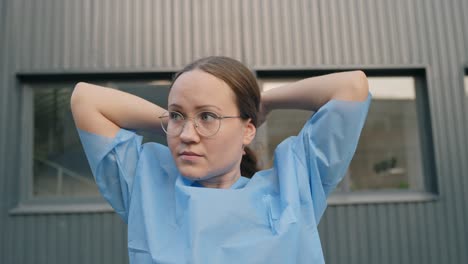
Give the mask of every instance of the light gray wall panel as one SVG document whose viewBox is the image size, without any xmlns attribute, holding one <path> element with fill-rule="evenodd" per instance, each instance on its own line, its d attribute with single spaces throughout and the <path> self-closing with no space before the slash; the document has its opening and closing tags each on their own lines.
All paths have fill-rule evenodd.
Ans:
<svg viewBox="0 0 468 264">
<path fill-rule="evenodd" d="M 8 257 L 15 253 L 18 246 L 21 247 L 17 242 L 18 240 L 12 226 L 7 224 L 8 214 L 8 209 L 12 202 L 14 193 L 12 188 L 16 179 L 11 173 L 12 166 L 10 166 L 15 159 L 10 155 L 14 154 L 14 146 L 11 142 L 11 127 L 15 119 L 9 114 L 16 109 L 11 103 L 10 97 L 12 92 L 11 88 L 14 84 L 13 74 L 10 70 L 13 64 L 12 44 L 12 33 L 14 30 L 12 20 L 12 3 L 8 1 L 3 1 L 1 10 L 2 16 L 2 36 L 0 36 L 0 41 L 2 45 L 0 52 L 2 54 L 0 77 L 0 107 L 1 111 L 0 116 L 0 173 L 0 188 L 1 192 L 0 197 L 0 257 Z M 18 233 L 18 238 L 23 238 L 23 232 Z M 0 262 L 4 262 L 1 258 Z"/>
<path fill-rule="evenodd" d="M 443 173 L 445 179 L 441 185 L 446 194 L 447 202 L 444 207 L 444 211 L 448 217 L 445 221 L 447 238 L 449 243 L 442 246 L 447 246 L 448 257 L 447 260 L 451 263 L 460 262 L 463 252 L 456 249 L 463 245 L 459 243 L 460 236 L 464 234 L 459 232 L 457 227 L 461 227 L 456 213 L 463 209 L 459 203 L 460 185 L 461 168 L 464 158 L 460 159 L 463 155 L 458 148 L 461 142 L 466 142 L 464 138 L 456 134 L 460 131 L 459 124 L 463 124 L 463 113 L 459 104 L 460 96 L 460 87 L 454 85 L 452 72 L 456 72 L 459 68 L 456 56 L 453 52 L 455 48 L 451 34 L 453 28 L 450 24 L 450 19 L 451 15 L 446 13 L 447 5 L 443 5 L 437 1 L 433 1 L 433 10 L 440 12 L 434 18 L 434 23 L 437 39 L 433 40 L 437 48 L 438 61 L 433 61 L 434 70 L 439 71 L 440 77 L 438 83 L 443 89 L 440 88 L 436 91 L 441 95 L 436 97 L 440 102 L 441 110 L 436 114 L 440 114 L 439 122 L 443 128 L 452 128 L 450 129 L 445 129 L 443 138 L 441 140 L 443 148 L 442 153 L 444 160 L 443 168 L 446 168 Z"/>
<path fill-rule="evenodd" d="M 0 256 L 0 263 L 125 263 L 127 259 L 125 226 L 119 218 L 109 213 L 79 214 L 57 214 L 12 216 L 7 212 L 18 203 L 21 153 L 18 148 L 21 130 L 21 91 L 15 76 L 16 72 L 111 72 L 115 70 L 171 70 L 180 68 L 193 59 L 211 54 L 232 56 L 255 68 L 347 66 L 356 67 L 391 65 L 427 65 L 427 78 L 438 185 L 440 199 L 434 202 L 383 204 L 342 205 L 329 207 L 319 227 L 327 263 L 468 263 L 468 205 L 467 201 L 468 172 L 468 126 L 463 85 L 463 68 L 468 65 L 468 0 L 445 1 L 325 0 L 246 0 L 226 1 L 206 0 L 196 1 L 178 0 L 104 1 L 88 0 L 0 0 Z"/>
</svg>

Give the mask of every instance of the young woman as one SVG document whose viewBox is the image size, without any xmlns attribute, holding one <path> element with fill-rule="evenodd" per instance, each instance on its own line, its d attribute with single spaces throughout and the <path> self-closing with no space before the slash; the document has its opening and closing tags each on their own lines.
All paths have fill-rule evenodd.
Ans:
<svg viewBox="0 0 468 264">
<path fill-rule="evenodd" d="M 208 57 L 193 62 L 175 76 L 169 95 L 167 110 L 135 96 L 120 91 L 85 83 L 77 83 L 71 99 L 73 115 L 91 168 L 101 192 L 128 226 L 128 249 L 131 263 L 324 263 L 317 225 L 326 207 L 327 197 L 344 175 L 354 153 L 368 110 L 370 99 L 366 76 L 360 71 L 337 73 L 306 79 L 261 93 L 256 80 L 250 71 L 238 61 L 224 57 Z M 256 129 L 273 109 L 305 109 L 317 112 L 306 122 L 299 135 L 284 140 L 275 151 L 274 166 L 270 169 L 256 172 L 255 159 L 247 146 L 255 137 Z M 141 137 L 130 130 L 145 129 L 167 134 L 168 147 L 154 143 L 141 144 Z"/>
</svg>

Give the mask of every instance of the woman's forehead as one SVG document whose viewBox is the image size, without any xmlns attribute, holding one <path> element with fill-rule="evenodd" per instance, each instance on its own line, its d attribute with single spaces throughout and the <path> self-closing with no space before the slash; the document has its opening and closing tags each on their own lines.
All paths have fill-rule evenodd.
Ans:
<svg viewBox="0 0 468 264">
<path fill-rule="evenodd" d="M 169 94 L 168 103 L 169 106 L 174 105 L 185 108 L 200 108 L 206 106 L 216 107 L 220 109 L 235 107 L 235 95 L 231 88 L 223 81 L 212 75 L 198 70 L 183 73 L 174 83 Z"/>
</svg>

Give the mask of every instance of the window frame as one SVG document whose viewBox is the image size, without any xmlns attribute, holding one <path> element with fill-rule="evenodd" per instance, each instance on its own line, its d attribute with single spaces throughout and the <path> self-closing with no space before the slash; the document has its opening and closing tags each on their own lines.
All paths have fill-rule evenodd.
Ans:
<svg viewBox="0 0 468 264">
<path fill-rule="evenodd" d="M 123 72 L 101 73 L 21 73 L 17 73 L 17 87 L 21 89 L 22 99 L 19 106 L 21 120 L 18 121 L 20 129 L 20 141 L 19 145 L 20 151 L 19 185 L 19 192 L 18 201 L 15 207 L 9 210 L 9 215 L 52 214 L 89 213 L 97 213 L 114 212 L 113 208 L 109 205 L 107 201 L 100 195 L 96 197 L 68 197 L 64 196 L 56 197 L 38 197 L 33 195 L 33 176 L 34 134 L 34 94 L 35 86 L 49 84 L 78 83 L 79 81 L 104 83 L 124 81 L 128 82 L 133 81 L 170 81 L 175 71 L 159 71 L 157 72 Z"/>
<path fill-rule="evenodd" d="M 268 68 L 257 69 L 255 72 L 262 90 L 262 85 L 265 81 L 276 81 L 278 82 L 317 76 L 336 72 L 354 70 L 361 70 L 365 72 L 368 77 L 413 77 L 415 81 L 416 108 L 418 121 L 422 166 L 424 187 L 424 191 L 406 190 L 366 190 L 343 193 L 332 193 L 327 200 L 328 204 L 334 206 L 352 204 L 387 203 L 414 202 L 428 202 L 435 201 L 439 199 L 434 150 L 429 102 L 427 79 L 427 66 L 409 66 L 405 65 L 400 67 L 352 67 L 346 68 L 342 67 L 318 68 L 309 69 L 305 68 L 288 69 Z M 260 133 L 267 133 L 260 128 Z"/>
</svg>

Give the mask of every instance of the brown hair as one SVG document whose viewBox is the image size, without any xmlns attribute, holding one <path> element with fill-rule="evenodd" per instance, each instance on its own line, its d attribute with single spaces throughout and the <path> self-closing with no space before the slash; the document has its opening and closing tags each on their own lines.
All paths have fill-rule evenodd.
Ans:
<svg viewBox="0 0 468 264">
<path fill-rule="evenodd" d="M 236 99 L 236 104 L 239 110 L 241 118 L 245 120 L 250 118 L 254 126 L 257 127 L 258 116 L 261 94 L 256 78 L 250 70 L 240 62 L 231 58 L 219 56 L 211 56 L 196 60 L 186 66 L 174 76 L 172 84 L 176 81 L 179 76 L 186 72 L 198 69 L 214 76 L 222 80 L 231 88 L 235 95 Z M 258 171 L 257 163 L 257 159 L 253 151 L 246 146 L 245 149 L 245 154 L 242 158 L 241 165 L 241 175 L 247 177 L 252 177 L 254 173 Z"/>
</svg>

